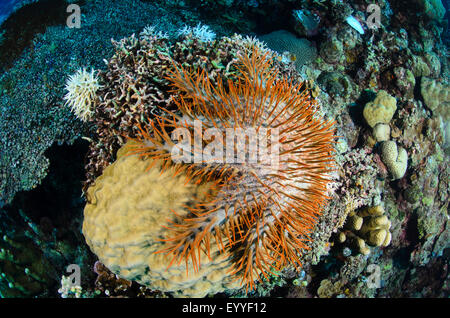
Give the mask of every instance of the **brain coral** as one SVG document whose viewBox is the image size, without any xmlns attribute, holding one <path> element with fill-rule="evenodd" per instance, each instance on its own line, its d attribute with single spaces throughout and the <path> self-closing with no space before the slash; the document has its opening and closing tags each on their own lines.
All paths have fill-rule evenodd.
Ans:
<svg viewBox="0 0 450 318">
<path fill-rule="evenodd" d="M 188 215 L 184 205 L 200 199 L 206 195 L 206 186 L 185 185 L 186 176 L 180 175 L 174 178 L 172 168 L 161 172 L 161 162 L 156 163 L 149 159 L 141 161 L 138 156 L 126 156 L 130 143 L 119 149 L 117 161 L 106 168 L 103 174 L 88 191 L 88 198 L 90 202 L 86 205 L 84 213 L 83 233 L 90 248 L 108 268 L 121 277 L 147 285 L 159 290 L 179 295 L 182 289 L 184 296 L 202 297 L 210 293 L 215 293 L 238 286 L 227 276 L 231 266 L 226 254 L 219 254 L 217 246 L 212 242 L 210 249 L 211 261 L 205 253 L 199 260 L 202 265 L 196 273 L 190 261 L 188 268 L 192 269 L 187 273 L 185 263 L 174 265 L 167 269 L 170 259 L 166 254 L 156 253 L 168 244 L 160 240 L 167 236 L 169 221 L 175 219 L 175 214 L 181 217 Z"/>
<path fill-rule="evenodd" d="M 269 47 L 274 50 L 280 53 L 287 51 L 293 55 L 295 62 L 296 67 L 298 68 L 305 64 L 312 62 L 317 56 L 317 49 L 313 46 L 311 42 L 304 38 L 299 38 L 293 34 L 287 31 L 283 30 L 279 30 L 262 36 L 259 38 L 263 41 L 266 42 Z"/>
</svg>

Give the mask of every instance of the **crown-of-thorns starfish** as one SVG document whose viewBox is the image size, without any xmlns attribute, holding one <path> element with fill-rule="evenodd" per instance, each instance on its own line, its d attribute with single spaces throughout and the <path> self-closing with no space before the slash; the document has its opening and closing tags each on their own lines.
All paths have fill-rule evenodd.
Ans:
<svg viewBox="0 0 450 318">
<path fill-rule="evenodd" d="M 211 182 L 211 190 L 207 200 L 186 206 L 190 214 L 186 217 L 176 217 L 169 227 L 171 235 L 165 239 L 165 248 L 159 252 L 169 253 L 172 258 L 169 267 L 175 262 L 185 260 L 187 269 L 190 259 L 195 271 L 200 266 L 198 253 L 206 253 L 210 257 L 210 241 L 214 238 L 222 252 L 228 252 L 233 259 L 233 272 L 248 288 L 253 289 L 255 279 L 263 277 L 290 264 L 298 268 L 302 250 L 309 248 L 306 244 L 327 199 L 326 195 L 329 173 L 333 168 L 334 123 L 325 121 L 316 114 L 315 101 L 311 99 L 300 84 L 295 84 L 279 74 L 273 66 L 273 56 L 254 47 L 250 52 L 239 55 L 237 66 L 237 80 L 224 82 L 219 79 L 214 87 L 205 71 L 193 71 L 176 64 L 168 77 L 176 93 L 175 102 L 179 110 L 178 114 L 167 112 L 169 116 L 153 118 L 147 127 L 138 126 L 139 132 L 136 139 L 139 143 L 131 154 L 165 160 L 165 166 L 176 165 L 176 173 L 186 173 L 192 183 Z M 213 127 L 220 132 L 212 138 L 215 144 L 231 150 L 235 160 L 203 160 L 199 162 L 175 162 L 172 149 L 178 145 L 168 135 L 177 128 L 182 128 L 192 133 L 190 138 L 195 148 L 186 150 L 193 156 L 198 156 L 205 144 L 204 139 L 199 143 L 193 136 Z M 256 131 L 258 142 L 277 135 L 278 141 L 271 138 L 267 145 L 277 150 L 277 165 L 268 165 L 261 156 L 259 161 L 249 160 L 252 153 L 239 157 L 242 149 L 224 135 L 227 129 L 235 132 Z M 248 146 L 256 141 L 247 136 Z M 203 129 L 197 127 L 195 121 L 201 121 Z"/>
</svg>

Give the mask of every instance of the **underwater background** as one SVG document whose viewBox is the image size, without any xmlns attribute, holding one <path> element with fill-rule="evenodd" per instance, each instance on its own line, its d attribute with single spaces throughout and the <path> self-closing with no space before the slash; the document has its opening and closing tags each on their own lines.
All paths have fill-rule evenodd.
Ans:
<svg viewBox="0 0 450 318">
<path fill-rule="evenodd" d="M 8 298 L 180 297 L 227 297 L 352 298 L 449 297 L 450 228 L 449 224 L 450 126 L 448 0 L 79 0 L 0 0 L 0 297 Z M 203 265 L 203 273 L 186 277 L 181 264 L 171 271 L 163 271 L 160 259 L 153 259 L 153 244 L 159 244 L 156 226 L 163 221 L 162 216 L 136 221 L 139 204 L 130 202 L 141 189 L 128 188 L 129 194 L 123 201 L 116 200 L 117 191 L 93 200 L 90 196 L 112 171 L 112 163 L 127 161 L 117 154 L 128 138 L 138 136 L 137 124 L 147 123 L 148 116 L 161 116 L 160 108 L 175 106 L 167 78 L 171 63 L 169 57 L 187 68 L 204 69 L 216 88 L 219 77 L 235 80 L 231 64 L 245 47 L 255 47 L 275 57 L 273 69 L 302 87 L 318 104 L 317 115 L 335 122 L 334 171 L 327 192 L 329 199 L 315 222 L 308 245 L 299 258 L 302 267 L 297 270 L 288 263 L 271 271 L 247 291 L 227 282 L 229 261 L 218 257 Z M 90 206 L 101 199 L 105 207 L 134 210 L 123 216 L 105 215 L 93 220 L 87 218 Z M 142 233 L 140 222 L 148 222 L 147 234 L 125 236 L 124 232 Z M 151 181 L 148 188 L 159 186 Z"/>
</svg>

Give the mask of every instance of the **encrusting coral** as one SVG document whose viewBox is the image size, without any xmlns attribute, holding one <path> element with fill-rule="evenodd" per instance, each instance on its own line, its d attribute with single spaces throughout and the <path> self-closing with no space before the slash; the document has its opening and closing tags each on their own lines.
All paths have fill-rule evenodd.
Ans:
<svg viewBox="0 0 450 318">
<path fill-rule="evenodd" d="M 337 63 L 344 58 L 343 45 L 343 44 L 340 40 L 335 37 L 330 39 L 329 39 L 322 44 L 320 48 L 320 56 L 327 62 L 332 64 L 336 64 Z"/>
<path fill-rule="evenodd" d="M 164 266 L 179 268 L 180 264 L 185 264 L 185 272 L 191 266 L 194 272 L 185 274 L 196 276 L 216 262 L 230 257 L 231 270 L 229 274 L 252 290 L 256 279 L 264 277 L 288 265 L 300 266 L 299 261 L 327 198 L 326 194 L 333 163 L 334 128 L 332 122 L 327 122 L 317 116 L 315 102 L 310 99 L 301 85 L 295 84 L 280 75 L 272 66 L 273 57 L 269 51 L 263 52 L 254 44 L 250 50 L 239 53 L 236 62 L 236 80 L 225 83 L 219 78 L 217 84 L 213 87 L 206 71 L 186 69 L 180 64 L 173 63 L 172 70 L 167 78 L 172 84 L 177 111 L 162 110 L 166 113 L 148 119 L 148 123 L 138 123 L 139 132 L 134 139 L 135 143 L 128 155 L 136 155 L 150 161 L 152 166 L 160 164 L 164 174 L 171 169 L 174 180 L 181 175 L 187 177 L 186 186 L 203 186 L 207 195 L 198 197 L 188 202 L 180 199 L 173 204 L 185 204 L 185 213 L 173 213 L 164 235 L 160 237 L 166 244 L 157 251 L 170 259 Z M 124 254 L 125 270 L 104 258 L 100 260 L 118 275 L 129 275 L 133 267 L 133 260 L 140 264 L 141 251 L 137 252 L 135 244 L 128 250 L 127 243 L 116 242 Z M 181 148 L 168 135 L 177 128 L 189 132 L 188 137 L 183 134 L 183 142 L 192 141 L 195 150 L 188 148 L 187 157 L 195 160 L 181 163 L 171 156 Z M 265 153 L 259 152 L 259 160 L 253 161 L 252 151 L 243 151 L 248 137 L 250 148 L 265 141 L 270 136 L 270 142 L 265 145 L 271 149 L 272 156 L 264 157 Z M 209 129 L 216 129 L 213 141 L 204 148 L 213 147 L 214 156 L 208 159 L 201 155 L 205 140 L 196 140 L 196 133 L 207 135 Z M 236 145 L 225 136 L 226 128 L 243 133 L 243 140 Z M 133 221 L 123 228 L 119 229 L 124 220 L 113 224 L 121 233 L 135 232 L 140 222 Z M 85 235 L 89 245 L 97 231 L 85 230 Z M 231 163 L 222 152 L 218 155 L 219 148 L 231 151 Z M 246 134 L 250 131 L 260 133 L 256 140 Z M 156 181 L 153 186 L 172 187 Z M 161 226 L 161 222 L 154 222 L 154 231 Z M 145 246 L 153 252 L 156 245 Z M 144 276 L 145 271 L 136 274 L 139 278 Z M 273 166 L 274 153 L 278 163 Z M 99 222 L 105 222 L 105 218 L 97 218 Z M 220 257 L 213 255 L 218 249 Z M 128 196 L 126 203 L 134 200 Z M 146 231 L 153 232 L 150 227 L 146 227 Z M 95 228 L 105 227 L 100 223 Z M 115 254 L 109 250 L 106 254 Z M 195 161 L 199 156 L 201 161 Z"/>
</svg>

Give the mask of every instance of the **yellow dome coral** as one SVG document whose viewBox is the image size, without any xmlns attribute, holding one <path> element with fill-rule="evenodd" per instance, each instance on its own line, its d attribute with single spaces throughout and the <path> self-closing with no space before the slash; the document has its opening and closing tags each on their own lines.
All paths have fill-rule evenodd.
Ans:
<svg viewBox="0 0 450 318">
<path fill-rule="evenodd" d="M 192 262 L 181 262 L 168 268 L 171 258 L 162 253 L 154 253 L 164 248 L 166 244 L 163 239 L 168 236 L 168 225 L 178 217 L 184 217 L 188 214 L 184 206 L 191 202 L 204 199 L 208 194 L 208 184 L 200 185 L 186 184 L 186 175 L 180 174 L 174 178 L 173 167 L 161 171 L 161 163 L 148 159 L 140 160 L 138 156 L 125 156 L 130 147 L 130 142 L 119 150 L 116 162 L 106 168 L 103 173 L 89 189 L 87 194 L 89 202 L 86 206 L 84 212 L 83 233 L 90 248 L 109 269 L 121 277 L 166 292 L 171 292 L 179 296 L 203 297 L 210 293 L 214 294 L 238 286 L 228 274 L 231 267 L 227 254 L 219 252 L 217 246 L 212 242 L 210 248 L 210 260 L 205 253 L 198 257 L 202 265 L 197 271 L 193 270 Z"/>
</svg>

